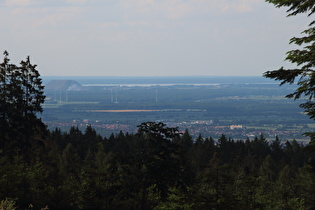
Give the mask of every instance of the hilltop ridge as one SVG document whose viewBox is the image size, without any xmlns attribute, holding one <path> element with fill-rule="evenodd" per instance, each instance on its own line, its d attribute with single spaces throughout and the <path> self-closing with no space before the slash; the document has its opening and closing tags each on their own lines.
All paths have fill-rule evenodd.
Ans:
<svg viewBox="0 0 315 210">
<path fill-rule="evenodd" d="M 62 91 L 69 90 L 83 90 L 83 88 L 81 84 L 74 80 L 51 80 L 45 85 L 45 89 L 48 90 L 58 90 Z"/>
</svg>

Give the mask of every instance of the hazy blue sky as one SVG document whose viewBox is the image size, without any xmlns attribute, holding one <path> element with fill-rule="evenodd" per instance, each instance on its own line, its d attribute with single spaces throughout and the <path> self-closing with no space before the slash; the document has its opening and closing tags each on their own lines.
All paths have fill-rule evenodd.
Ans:
<svg viewBox="0 0 315 210">
<path fill-rule="evenodd" d="M 43 76 L 81 75 L 102 76 L 138 76 L 224 75 L 257 76 L 268 70 L 272 70 L 282 66 L 288 66 L 284 61 L 286 51 L 295 47 L 288 44 L 291 36 L 299 36 L 301 31 L 305 29 L 310 21 L 307 17 L 294 17 L 286 18 L 286 13 L 284 9 L 278 9 L 262 0 L 0 0 L 0 51 L 8 50 L 12 62 L 16 63 L 30 54 L 32 63 L 38 64 L 38 69 Z"/>
</svg>

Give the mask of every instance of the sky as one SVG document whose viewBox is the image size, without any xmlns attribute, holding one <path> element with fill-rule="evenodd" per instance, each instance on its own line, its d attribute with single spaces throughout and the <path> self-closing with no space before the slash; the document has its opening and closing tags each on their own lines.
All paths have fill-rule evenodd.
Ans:
<svg viewBox="0 0 315 210">
<path fill-rule="evenodd" d="M 289 39 L 295 36 L 301 36 L 301 32 L 306 29 L 311 19 L 305 16 L 287 17 L 286 8 L 277 8 L 263 0 L 43 0 L 0 0 L 0 51 L 8 50 L 12 63 L 18 63 L 29 55 L 32 63 L 38 65 L 37 69 L 42 76 L 261 76 L 265 71 L 278 69 L 282 66 L 289 67 L 293 65 L 284 61 L 287 51 L 297 47 L 289 44 Z"/>
</svg>

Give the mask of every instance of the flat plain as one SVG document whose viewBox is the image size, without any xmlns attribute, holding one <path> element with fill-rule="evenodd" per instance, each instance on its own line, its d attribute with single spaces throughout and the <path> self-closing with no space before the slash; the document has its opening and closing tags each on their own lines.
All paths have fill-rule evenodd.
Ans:
<svg viewBox="0 0 315 210">
<path fill-rule="evenodd" d="M 313 130 L 315 124 L 303 112 L 299 105 L 304 99 L 295 101 L 284 97 L 294 91 L 295 86 L 279 86 L 276 82 L 260 77 L 143 77 L 74 77 L 45 77 L 43 81 L 47 84 L 45 89 L 46 99 L 42 118 L 51 130 L 58 127 L 65 131 L 72 126 L 77 126 L 83 130 L 87 125 L 91 125 L 102 135 L 107 136 L 121 131 L 126 132 L 136 132 L 138 125 L 146 121 L 162 122 L 170 126 L 178 127 L 182 131 L 188 129 L 193 136 L 216 137 L 224 133 L 229 137 L 240 139 L 252 138 L 263 133 L 270 141 L 277 136 L 284 140 L 290 140 L 294 139 L 302 141 L 308 141 L 302 134 Z"/>
</svg>

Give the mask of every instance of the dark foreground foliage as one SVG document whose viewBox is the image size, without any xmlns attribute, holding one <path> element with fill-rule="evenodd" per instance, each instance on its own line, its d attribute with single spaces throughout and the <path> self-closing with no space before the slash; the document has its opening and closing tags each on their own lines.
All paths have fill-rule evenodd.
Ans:
<svg viewBox="0 0 315 210">
<path fill-rule="evenodd" d="M 315 182 L 314 151 L 294 141 L 281 144 L 279 139 L 269 143 L 261 136 L 251 141 L 247 140 L 235 141 L 227 138 L 223 135 L 217 140 L 199 137 L 193 141 L 187 130 L 182 136 L 177 132 L 177 128 L 168 128 L 162 123 L 147 122 L 140 125 L 137 134 L 120 133 L 103 139 L 89 125 L 83 133 L 78 128 L 74 127 L 67 133 L 63 133 L 58 129 L 48 132 L 43 149 L 27 155 L 28 159 L 24 159 L 22 154 L 17 154 L 13 156 L 2 154 L 0 158 L 0 200 L 5 203 L 11 200 L 20 209 L 25 209 L 30 206 L 36 210 L 47 206 L 50 209 L 310 209 L 315 208 Z"/>
</svg>

